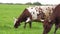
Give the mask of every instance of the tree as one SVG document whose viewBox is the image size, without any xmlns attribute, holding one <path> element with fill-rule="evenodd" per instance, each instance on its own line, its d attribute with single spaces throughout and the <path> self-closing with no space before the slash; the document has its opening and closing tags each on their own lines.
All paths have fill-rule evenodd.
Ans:
<svg viewBox="0 0 60 34">
<path fill-rule="evenodd" d="M 33 5 L 31 4 L 33 3 L 30 2 L 26 3 L 26 5 Z"/>
<path fill-rule="evenodd" d="M 33 5 L 42 5 L 42 4 L 38 2 L 34 2 Z"/>
</svg>

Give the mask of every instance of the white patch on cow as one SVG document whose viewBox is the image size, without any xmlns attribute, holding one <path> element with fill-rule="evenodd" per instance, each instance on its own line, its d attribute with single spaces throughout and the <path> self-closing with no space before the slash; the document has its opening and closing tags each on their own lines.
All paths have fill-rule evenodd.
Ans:
<svg viewBox="0 0 60 34">
<path fill-rule="evenodd" d="M 26 23 L 32 20 L 28 17 L 26 21 Z"/>
<path fill-rule="evenodd" d="M 28 8 L 27 8 L 30 13 L 31 13 L 32 17 L 33 20 L 37 19 L 37 14 L 39 14 L 38 10 L 37 12 L 35 8 L 36 7 L 30 7 Z M 31 10 L 31 8 L 32 8 L 32 9 Z"/>
<path fill-rule="evenodd" d="M 15 17 L 14 22 L 14 26 L 17 20 Z"/>
</svg>

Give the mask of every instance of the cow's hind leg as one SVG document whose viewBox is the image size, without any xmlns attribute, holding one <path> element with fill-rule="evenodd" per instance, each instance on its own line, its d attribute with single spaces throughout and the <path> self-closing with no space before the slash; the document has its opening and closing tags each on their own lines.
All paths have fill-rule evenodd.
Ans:
<svg viewBox="0 0 60 34">
<path fill-rule="evenodd" d="M 54 34 L 56 34 L 56 32 L 58 29 L 60 25 L 60 20 L 59 22 L 60 19 L 58 18 L 54 19 L 56 20 L 55 23 L 55 29 Z"/>
</svg>

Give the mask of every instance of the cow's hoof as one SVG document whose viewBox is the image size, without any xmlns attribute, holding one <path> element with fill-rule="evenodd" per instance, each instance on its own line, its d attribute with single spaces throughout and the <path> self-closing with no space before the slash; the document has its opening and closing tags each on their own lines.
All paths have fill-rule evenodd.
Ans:
<svg viewBox="0 0 60 34">
<path fill-rule="evenodd" d="M 19 28 L 16 26 L 14 26 L 14 28 Z"/>
</svg>

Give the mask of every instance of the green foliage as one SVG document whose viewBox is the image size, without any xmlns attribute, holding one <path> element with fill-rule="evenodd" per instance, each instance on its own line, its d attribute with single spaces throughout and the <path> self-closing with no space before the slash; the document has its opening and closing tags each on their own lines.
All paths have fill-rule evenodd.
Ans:
<svg viewBox="0 0 60 34">
<path fill-rule="evenodd" d="M 28 5 L 42 5 L 42 4 L 38 2 L 34 2 L 34 3 L 29 2 L 25 4 Z"/>
<path fill-rule="evenodd" d="M 33 5 L 31 4 L 33 3 L 30 2 L 26 3 L 26 5 Z"/>
<path fill-rule="evenodd" d="M 42 5 L 42 4 L 38 2 L 34 2 L 33 5 Z"/>
</svg>

